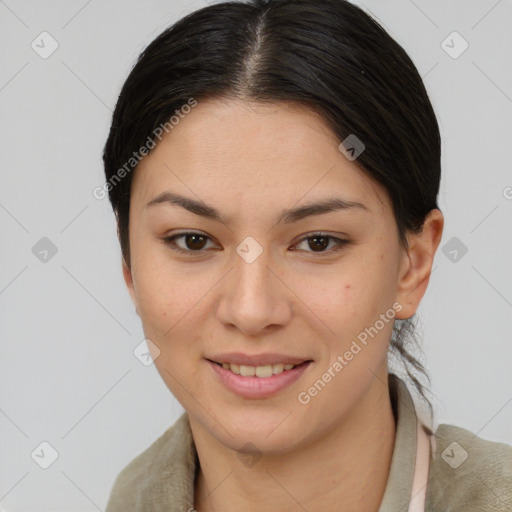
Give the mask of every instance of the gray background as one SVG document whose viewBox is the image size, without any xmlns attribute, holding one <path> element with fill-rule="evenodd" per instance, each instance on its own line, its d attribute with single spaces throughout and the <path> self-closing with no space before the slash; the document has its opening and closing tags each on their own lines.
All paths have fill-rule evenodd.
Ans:
<svg viewBox="0 0 512 512">
<path fill-rule="evenodd" d="M 132 353 L 145 337 L 123 282 L 113 214 L 107 201 L 93 198 L 92 189 L 103 183 L 101 155 L 118 92 L 136 57 L 153 38 L 181 15 L 207 4 L 203 1 L 30 1 L 0 0 L 0 83 L 1 153 L 0 224 L 2 236 L 0 268 L 0 504 L 1 511 L 103 511 L 113 480 L 121 469 L 171 425 L 182 411 L 152 366 L 146 366 Z M 512 305 L 512 183 L 511 158 L 512 122 L 512 1 L 370 0 L 358 3 L 375 16 L 410 55 L 424 79 L 437 114 L 443 138 L 443 171 L 440 205 L 446 219 L 442 248 L 436 256 L 430 287 L 420 309 L 424 352 L 435 395 L 436 423 L 453 423 L 488 439 L 512 444 L 512 340 L 510 336 Z M 33 41 L 48 52 L 51 43 L 44 31 L 59 43 L 56 51 L 44 60 L 31 46 Z M 48 442 L 59 456 L 47 470 L 39 466 L 51 461 L 52 451 L 40 442 Z M 45 237 L 52 241 L 58 252 L 45 254 Z M 451 32 L 457 31 L 470 46 L 456 58 L 463 42 Z M 469 250 L 462 256 L 462 244 Z"/>
</svg>

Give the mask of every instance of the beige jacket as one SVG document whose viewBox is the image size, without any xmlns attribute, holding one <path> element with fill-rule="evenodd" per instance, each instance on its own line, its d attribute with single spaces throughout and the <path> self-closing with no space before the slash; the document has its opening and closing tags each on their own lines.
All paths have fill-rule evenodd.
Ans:
<svg viewBox="0 0 512 512">
<path fill-rule="evenodd" d="M 512 446 L 482 439 L 462 428 L 441 423 L 433 437 L 435 454 L 431 453 L 425 508 L 426 512 L 512 512 Z M 105 512 L 186 512 L 193 508 L 195 475 L 198 462 L 187 414 L 185 413 L 169 429 L 123 469 L 115 481 Z M 389 476 L 382 502 L 378 512 L 407 512 L 410 499 L 416 454 L 417 418 L 412 398 L 404 382 L 391 373 L 389 379 L 391 399 L 397 419 L 396 437 Z"/>
</svg>

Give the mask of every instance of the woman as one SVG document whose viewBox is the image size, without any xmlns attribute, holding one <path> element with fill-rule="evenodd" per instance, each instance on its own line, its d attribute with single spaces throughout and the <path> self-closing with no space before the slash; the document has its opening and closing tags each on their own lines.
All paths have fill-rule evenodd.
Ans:
<svg viewBox="0 0 512 512">
<path fill-rule="evenodd" d="M 420 419 L 405 383 L 388 370 L 388 351 L 393 350 L 403 358 L 413 385 L 425 396 L 417 375 L 425 369 L 406 349 L 406 336 L 428 284 L 432 262 L 442 236 L 443 218 L 437 204 L 440 176 L 440 136 L 436 118 L 418 71 L 404 51 L 368 14 L 344 0 L 255 0 L 215 4 L 187 16 L 156 38 L 141 55 L 121 90 L 104 153 L 106 185 L 117 218 L 125 281 L 141 321 L 156 366 L 165 383 L 187 412 L 119 474 L 112 491 L 106 512 L 128 511 L 335 510 L 366 512 L 412 510 L 512 510 L 512 447 L 480 439 L 462 428 L 443 424 L 433 433 L 428 419 Z"/>
</svg>

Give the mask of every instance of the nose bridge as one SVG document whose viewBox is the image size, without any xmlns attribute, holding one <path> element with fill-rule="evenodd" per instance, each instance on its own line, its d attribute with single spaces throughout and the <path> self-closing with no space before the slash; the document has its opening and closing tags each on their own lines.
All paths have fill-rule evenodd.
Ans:
<svg viewBox="0 0 512 512">
<path fill-rule="evenodd" d="M 237 247 L 233 263 L 234 267 L 226 284 L 221 301 L 221 307 L 219 308 L 220 320 L 226 323 L 233 324 L 243 331 L 256 333 L 264 329 L 269 325 L 286 322 L 289 311 L 283 291 L 283 286 L 275 276 L 276 270 L 272 268 L 272 257 L 268 248 L 263 248 L 253 237 L 248 237 Z"/>
<path fill-rule="evenodd" d="M 271 303 L 275 300 L 273 289 L 273 285 L 269 268 L 271 261 L 270 251 L 262 247 L 252 238 L 241 243 L 237 249 L 237 256 L 235 259 L 235 266 L 232 285 L 234 298 L 241 308 L 260 310 L 260 314 L 265 309 L 271 307 Z"/>
<path fill-rule="evenodd" d="M 262 254 L 253 261 L 249 262 L 241 258 L 235 263 L 234 281 L 234 290 L 240 299 L 266 298 L 267 301 L 272 295 L 271 290 L 272 286 L 269 278 L 271 274 L 269 268 L 270 258 Z"/>
</svg>

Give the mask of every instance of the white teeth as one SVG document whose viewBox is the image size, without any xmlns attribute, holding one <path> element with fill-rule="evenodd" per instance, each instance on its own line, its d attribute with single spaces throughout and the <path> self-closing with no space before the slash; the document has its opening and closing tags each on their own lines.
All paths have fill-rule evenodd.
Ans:
<svg viewBox="0 0 512 512">
<path fill-rule="evenodd" d="M 271 365 L 267 365 L 265 366 L 260 366 L 256 367 L 256 371 L 255 372 L 257 377 L 268 377 L 272 376 L 273 372 L 272 366 Z"/>
<path fill-rule="evenodd" d="M 257 376 L 255 377 L 267 378 L 281 373 L 285 371 L 293 369 L 296 365 L 290 364 L 280 364 L 256 366 L 241 365 L 226 363 L 222 363 L 222 367 L 229 370 L 234 373 L 246 377 L 250 377 Z"/>
<path fill-rule="evenodd" d="M 240 374 L 245 377 L 252 376 L 254 376 L 256 371 L 256 368 L 252 366 L 241 365 L 240 368 Z"/>
<path fill-rule="evenodd" d="M 275 364 L 277 365 L 272 365 L 273 374 L 278 374 L 283 372 L 284 370 L 284 365 L 282 364 Z"/>
</svg>

